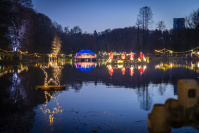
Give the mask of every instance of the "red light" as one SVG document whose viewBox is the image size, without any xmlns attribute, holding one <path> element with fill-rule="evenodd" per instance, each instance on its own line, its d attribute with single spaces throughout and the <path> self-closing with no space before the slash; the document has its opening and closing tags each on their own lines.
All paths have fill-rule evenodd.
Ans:
<svg viewBox="0 0 199 133">
<path fill-rule="evenodd" d="M 126 71 L 126 69 L 127 68 L 123 67 L 121 69 L 122 74 L 124 75 Z"/>
<path fill-rule="evenodd" d="M 134 55 L 129 55 L 129 59 L 132 60 L 134 60 Z"/>
<path fill-rule="evenodd" d="M 134 68 L 132 66 L 129 70 L 131 76 L 133 76 L 134 72 Z"/>
<path fill-rule="evenodd" d="M 126 59 L 126 56 L 123 52 L 121 55 L 121 59 L 124 60 Z"/>
<path fill-rule="evenodd" d="M 112 76 L 114 72 L 113 68 L 110 68 L 109 70 L 109 74 Z"/>
<path fill-rule="evenodd" d="M 144 58 L 144 54 L 140 54 L 140 59 L 143 59 Z"/>
<path fill-rule="evenodd" d="M 109 57 L 109 59 L 113 59 L 113 54 L 114 53 L 110 52 Z"/>
<path fill-rule="evenodd" d="M 140 72 L 141 74 L 144 73 L 144 68 L 140 68 Z"/>
</svg>

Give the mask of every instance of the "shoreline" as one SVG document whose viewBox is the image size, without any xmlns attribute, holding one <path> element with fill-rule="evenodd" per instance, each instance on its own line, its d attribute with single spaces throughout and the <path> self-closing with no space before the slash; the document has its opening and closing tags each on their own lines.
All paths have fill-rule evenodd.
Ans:
<svg viewBox="0 0 199 133">
<path fill-rule="evenodd" d="M 182 57 L 161 57 L 149 56 L 149 60 L 150 62 L 153 61 L 151 62 L 156 61 L 181 61 L 179 60 L 184 61 L 199 61 L 199 58 L 197 57 L 188 57 L 190 58 Z M 29 63 L 44 62 L 48 62 L 48 60 L 40 59 L 24 59 L 20 60 L 0 60 L 0 65 L 18 65 L 20 63 Z M 74 58 L 67 58 L 63 59 L 59 59 L 54 61 L 64 60 L 65 62 L 67 61 L 71 61 L 71 59 L 74 63 Z M 99 61 L 104 61 L 108 59 L 106 58 L 97 58 L 96 62 Z M 128 61 L 127 59 L 126 61 Z"/>
</svg>

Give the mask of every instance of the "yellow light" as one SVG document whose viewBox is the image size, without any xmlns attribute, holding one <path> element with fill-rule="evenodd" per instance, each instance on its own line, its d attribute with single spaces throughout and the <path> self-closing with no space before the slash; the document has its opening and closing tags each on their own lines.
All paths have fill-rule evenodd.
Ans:
<svg viewBox="0 0 199 133">
<path fill-rule="evenodd" d="M 170 64 L 171 69 L 172 68 L 172 64 Z"/>
<path fill-rule="evenodd" d="M 195 66 L 195 65 L 191 63 L 191 67 L 192 71 L 193 69 Z"/>
<path fill-rule="evenodd" d="M 159 69 L 160 67 L 160 65 L 155 65 L 155 69 Z"/>
<path fill-rule="evenodd" d="M 64 111 L 58 102 L 58 100 L 60 92 L 56 91 L 51 95 L 51 94 L 46 91 L 44 91 L 46 101 L 45 104 L 40 107 L 40 108 L 44 114 L 48 114 L 49 115 L 49 119 L 50 125 L 52 125 L 54 121 L 53 122 L 54 116 L 54 114 L 56 114 L 60 112 L 63 112 Z M 55 103 L 56 101 L 57 109 L 55 106 L 51 112 L 51 110 L 46 108 L 48 103 L 49 102 L 48 97 L 53 98 L 54 98 Z"/>
<path fill-rule="evenodd" d="M 118 65 L 117 69 L 118 68 L 122 68 L 124 66 L 122 65 Z"/>
<path fill-rule="evenodd" d="M 117 63 L 123 63 L 123 61 L 122 60 L 118 60 Z"/>
<path fill-rule="evenodd" d="M 112 66 L 111 65 L 107 65 L 108 69 L 112 69 Z"/>
</svg>

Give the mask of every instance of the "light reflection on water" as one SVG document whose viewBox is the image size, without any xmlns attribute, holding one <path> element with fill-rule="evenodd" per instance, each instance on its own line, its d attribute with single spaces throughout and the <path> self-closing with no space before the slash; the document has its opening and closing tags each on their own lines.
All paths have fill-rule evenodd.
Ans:
<svg viewBox="0 0 199 133">
<path fill-rule="evenodd" d="M 108 87 L 103 84 L 98 84 L 96 87 L 93 82 L 88 83 L 83 83 L 82 88 L 78 93 L 71 89 L 62 92 L 59 98 L 59 103 L 62 107 L 64 111 L 63 114 L 56 114 L 54 121 L 53 126 L 57 131 L 83 131 L 87 132 L 91 131 L 91 129 L 100 131 L 101 132 L 111 131 L 118 132 L 126 132 L 147 131 L 147 121 L 146 116 L 152 108 L 146 110 L 146 104 L 150 104 L 150 108 L 152 106 L 152 102 L 164 103 L 167 97 L 162 97 L 158 89 L 161 84 L 157 85 L 151 84 L 148 87 L 149 90 L 151 90 L 149 95 L 153 96 L 150 98 L 151 102 L 147 103 L 147 96 L 141 92 L 145 88 L 142 88 L 138 93 L 138 88 L 134 89 L 128 89 L 123 87 L 117 88 L 113 86 Z M 169 84 L 163 84 L 164 89 L 165 87 L 164 95 L 172 96 L 173 98 L 177 98 L 173 94 L 173 85 Z M 46 121 L 41 120 L 40 116 L 37 116 L 36 123 L 41 123 L 36 125 L 33 129 L 33 131 L 40 130 L 40 124 L 49 125 L 46 115 Z M 38 109 L 36 109 L 37 114 L 40 114 L 42 112 Z M 68 126 L 62 126 L 59 129 L 59 125 L 63 125 L 63 123 Z M 45 131 L 50 131 L 50 129 L 45 129 Z M 48 103 L 52 104 L 52 102 L 51 101 Z"/>
<path fill-rule="evenodd" d="M 16 71 L 15 76 L 17 80 L 21 82 L 17 86 L 20 93 L 16 95 L 26 94 L 26 97 L 22 97 L 20 101 L 21 106 L 15 107 L 15 105 L 20 103 L 4 100 L 8 97 L 2 96 L 0 100 L 3 101 L 1 106 L 5 106 L 7 108 L 1 111 L 1 115 L 6 114 L 2 111 L 10 111 L 9 116 L 18 114 L 11 112 L 12 108 L 25 112 L 29 112 L 24 108 L 27 107 L 35 113 L 20 114 L 27 119 L 33 119 L 27 130 L 34 132 L 40 131 L 49 132 L 53 131 L 60 132 L 108 132 L 148 132 L 147 125 L 147 115 L 151 112 L 153 105 L 157 103 L 164 104 L 168 98 L 177 98 L 176 84 L 178 79 L 183 78 L 192 78 L 197 79 L 198 73 L 197 63 L 193 63 L 177 64 L 177 62 L 167 63 L 158 63 L 143 65 L 107 65 L 98 63 L 94 63 L 95 67 L 89 71 L 80 71 L 75 67 L 77 64 L 73 64 L 65 62 L 57 62 L 58 66 L 63 65 L 63 69 L 59 73 L 59 78 L 60 84 L 66 86 L 67 90 L 56 92 L 58 91 L 37 91 L 33 88 L 37 85 L 40 85 L 44 83 L 45 76 L 40 67 L 44 63 L 38 63 L 27 67 L 26 71 Z M 12 75 L 1 74 L 0 81 L 2 83 L 6 81 L 1 93 L 5 95 L 11 95 L 11 92 L 5 90 L 11 86 L 16 86 L 16 84 L 8 81 Z M 3 128 L 2 131 L 9 131 L 13 129 Z M 24 119 L 18 119 L 19 123 L 24 123 Z M 53 76 L 53 69 L 49 72 L 49 75 Z M 78 64 L 79 66 L 83 66 L 84 69 L 86 64 Z M 88 67 L 93 65 L 86 65 L 86 69 Z M 25 128 L 22 126 L 18 126 L 18 128 Z M 0 122 L 4 125 L 7 123 Z M 14 123 L 11 119 L 10 121 Z"/>
<path fill-rule="evenodd" d="M 96 67 L 97 63 L 95 62 L 76 62 L 75 65 L 75 67 L 83 72 L 86 71 L 90 71 Z"/>
</svg>

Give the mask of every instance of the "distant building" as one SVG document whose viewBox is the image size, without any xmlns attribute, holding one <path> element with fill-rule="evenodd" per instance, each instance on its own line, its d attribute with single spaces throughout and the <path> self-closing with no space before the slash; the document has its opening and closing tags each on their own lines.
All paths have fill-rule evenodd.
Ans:
<svg viewBox="0 0 199 133">
<path fill-rule="evenodd" d="M 185 28 L 185 19 L 183 18 L 174 18 L 173 21 L 173 29 L 181 29 Z"/>
</svg>

